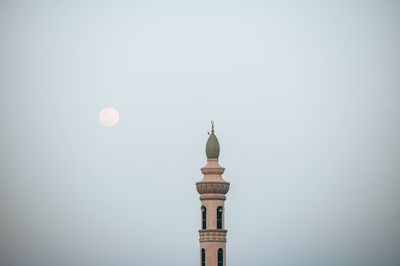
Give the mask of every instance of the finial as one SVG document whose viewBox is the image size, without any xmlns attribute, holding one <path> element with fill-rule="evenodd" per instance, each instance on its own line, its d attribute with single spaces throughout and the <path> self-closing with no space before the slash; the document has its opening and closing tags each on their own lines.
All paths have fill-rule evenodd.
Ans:
<svg viewBox="0 0 400 266">
<path fill-rule="evenodd" d="M 208 136 L 209 135 L 214 135 L 214 123 L 215 123 L 212 119 L 211 123 L 212 127 L 211 134 L 209 133 L 211 132 L 207 132 Z"/>
</svg>

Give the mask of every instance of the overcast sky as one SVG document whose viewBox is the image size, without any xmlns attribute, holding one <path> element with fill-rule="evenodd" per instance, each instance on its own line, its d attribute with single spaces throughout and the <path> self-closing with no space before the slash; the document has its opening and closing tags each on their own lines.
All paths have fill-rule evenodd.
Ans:
<svg viewBox="0 0 400 266">
<path fill-rule="evenodd" d="M 226 169 L 223 177 L 232 184 L 226 200 L 227 262 L 228 266 L 399 266 L 400 259 L 400 3 L 396 1 L 299 1 L 141 1 L 0 1 L 0 266 L 198 266 L 199 260 L 200 202 L 194 184 L 202 179 L 200 168 L 206 164 L 205 145 L 212 118 L 221 147 L 220 162 Z M 119 124 L 108 129 L 99 123 L 98 114 L 104 107 L 115 107 L 120 113 Z"/>
</svg>

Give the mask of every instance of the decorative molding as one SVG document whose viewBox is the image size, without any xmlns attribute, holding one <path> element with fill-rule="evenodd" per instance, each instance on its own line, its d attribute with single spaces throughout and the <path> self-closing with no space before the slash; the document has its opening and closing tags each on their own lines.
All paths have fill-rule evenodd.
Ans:
<svg viewBox="0 0 400 266">
<path fill-rule="evenodd" d="M 209 195 L 206 194 L 202 195 L 198 198 L 201 200 L 220 200 L 225 201 L 226 199 L 226 197 L 221 195 L 222 196 L 214 195 Z"/>
<path fill-rule="evenodd" d="M 199 230 L 199 237 L 200 242 L 226 242 L 226 240 L 227 230 L 221 229 L 203 229 Z"/>
<path fill-rule="evenodd" d="M 224 174 L 225 168 L 221 167 L 203 167 L 202 169 L 201 167 L 201 172 L 205 175 L 215 174 L 220 175 Z"/>
<path fill-rule="evenodd" d="M 196 187 L 199 194 L 211 193 L 226 194 L 229 190 L 230 183 L 228 182 L 203 182 L 205 181 L 196 183 Z"/>
</svg>

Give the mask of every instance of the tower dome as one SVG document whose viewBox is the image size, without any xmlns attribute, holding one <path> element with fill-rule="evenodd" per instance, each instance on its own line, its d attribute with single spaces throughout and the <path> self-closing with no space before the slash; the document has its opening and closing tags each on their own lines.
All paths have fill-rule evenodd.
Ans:
<svg viewBox="0 0 400 266">
<path fill-rule="evenodd" d="M 216 138 L 215 134 L 211 134 L 208 139 L 206 146 L 206 152 L 207 158 L 217 158 L 219 157 L 220 149 L 219 143 L 217 137 Z"/>
</svg>

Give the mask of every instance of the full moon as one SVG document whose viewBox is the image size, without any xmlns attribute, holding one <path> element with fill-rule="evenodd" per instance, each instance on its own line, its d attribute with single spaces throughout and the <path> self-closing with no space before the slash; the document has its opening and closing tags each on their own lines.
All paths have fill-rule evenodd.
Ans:
<svg viewBox="0 0 400 266">
<path fill-rule="evenodd" d="M 113 108 L 110 107 L 102 109 L 99 115 L 99 120 L 104 126 L 108 127 L 112 127 L 116 125 L 118 123 L 119 119 L 119 115 L 118 111 Z"/>
</svg>

